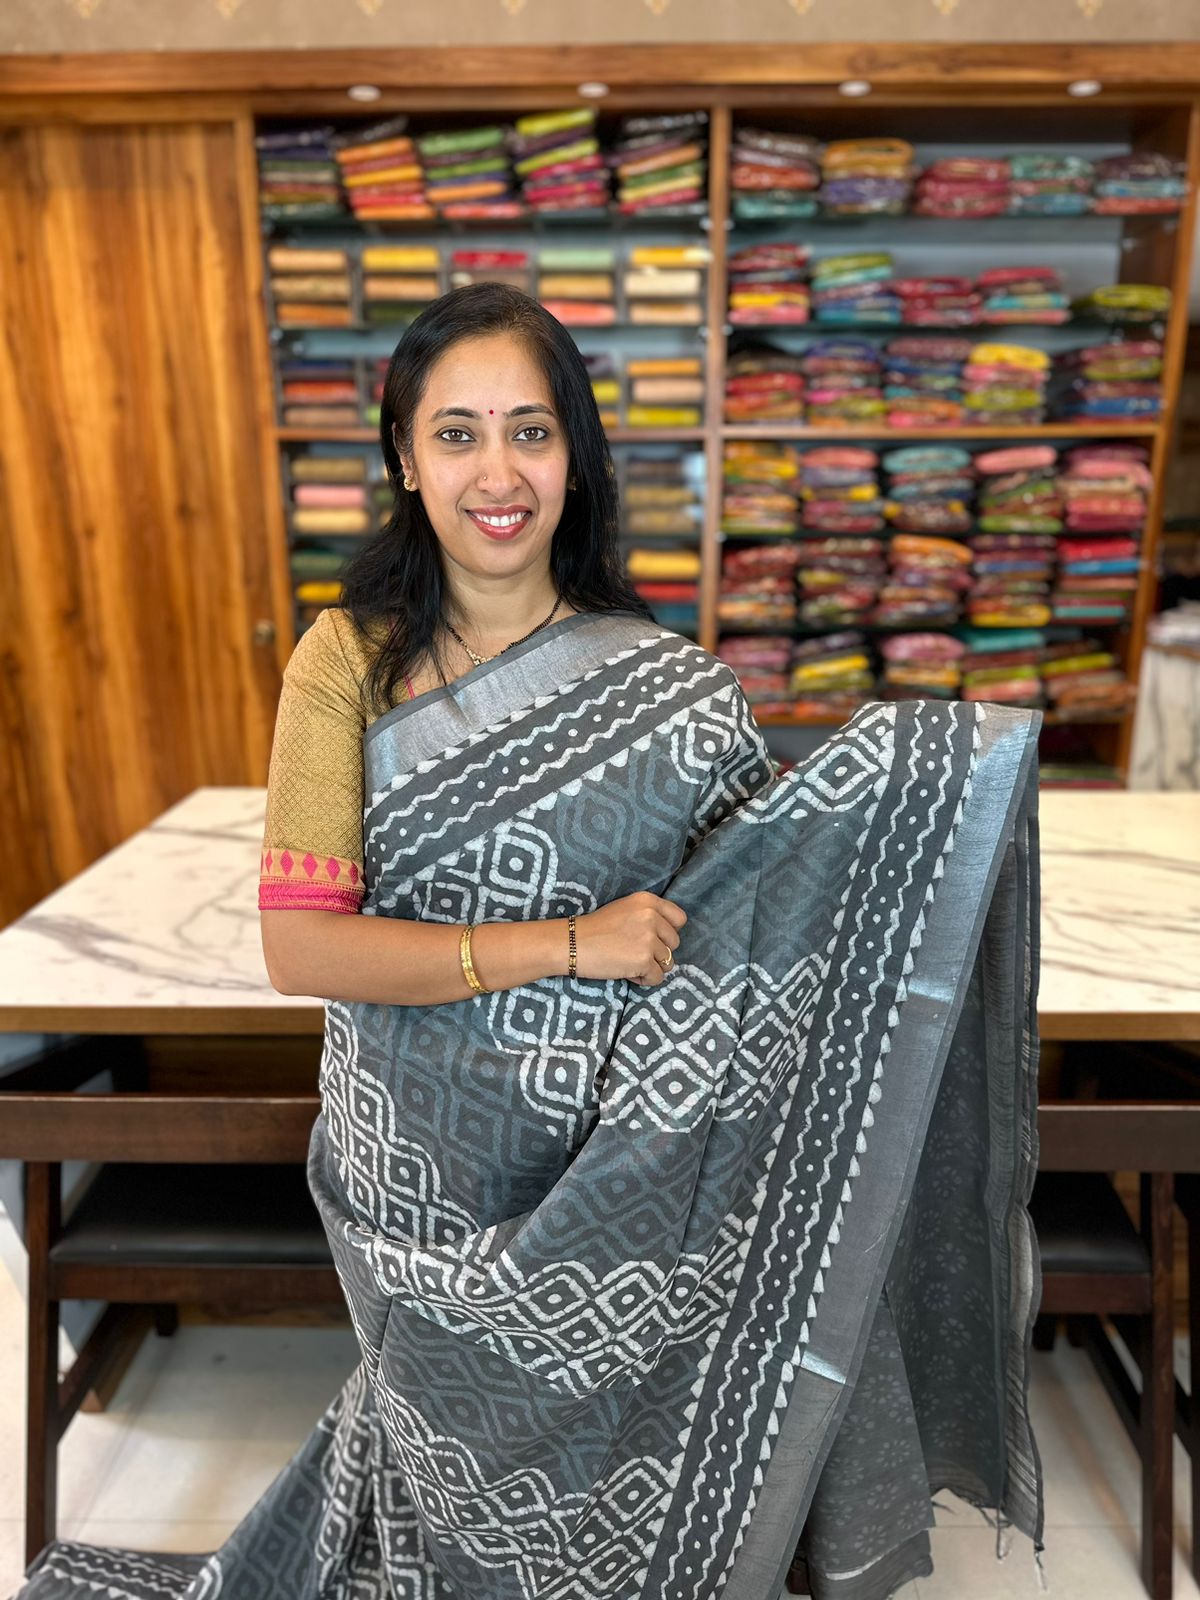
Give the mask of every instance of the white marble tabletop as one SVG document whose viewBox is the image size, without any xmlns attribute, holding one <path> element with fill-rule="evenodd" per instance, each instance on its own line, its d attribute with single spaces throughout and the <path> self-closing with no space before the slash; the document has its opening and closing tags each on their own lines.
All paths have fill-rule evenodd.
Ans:
<svg viewBox="0 0 1200 1600">
<path fill-rule="evenodd" d="M 269 985 L 261 952 L 256 877 L 266 794 L 262 788 L 200 788 L 0 932 L 0 1031 L 210 1034 L 318 1033 L 324 1020 L 321 1000 L 280 995 Z M 1042 943 L 1038 1022 L 1043 1038 L 1148 1038 L 1200 1040 L 1200 793 L 1047 791 L 1040 793 Z"/>
</svg>

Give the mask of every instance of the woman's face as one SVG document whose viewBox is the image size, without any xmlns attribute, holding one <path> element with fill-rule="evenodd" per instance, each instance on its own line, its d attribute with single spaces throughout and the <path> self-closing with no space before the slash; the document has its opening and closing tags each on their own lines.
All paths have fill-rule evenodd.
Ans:
<svg viewBox="0 0 1200 1600">
<path fill-rule="evenodd" d="M 520 341 L 506 333 L 459 340 L 432 366 L 414 422 L 412 458 L 404 461 L 447 558 L 472 574 L 510 576 L 535 568 L 549 569 L 549 547 L 563 510 L 569 461 L 568 445 L 544 375 Z"/>
</svg>

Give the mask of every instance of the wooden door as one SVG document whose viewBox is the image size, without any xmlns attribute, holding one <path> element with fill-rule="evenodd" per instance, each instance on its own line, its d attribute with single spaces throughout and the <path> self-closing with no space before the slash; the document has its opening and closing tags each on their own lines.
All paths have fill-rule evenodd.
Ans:
<svg viewBox="0 0 1200 1600">
<path fill-rule="evenodd" d="M 285 644 L 278 623 L 287 616 L 286 548 L 277 486 L 271 482 L 271 408 L 255 204 L 251 124 L 227 120 L 114 124 L 52 122 L 0 127 L 0 734 L 0 824 L 5 842 L 0 889 L 0 926 L 198 786 L 264 784 Z"/>
</svg>

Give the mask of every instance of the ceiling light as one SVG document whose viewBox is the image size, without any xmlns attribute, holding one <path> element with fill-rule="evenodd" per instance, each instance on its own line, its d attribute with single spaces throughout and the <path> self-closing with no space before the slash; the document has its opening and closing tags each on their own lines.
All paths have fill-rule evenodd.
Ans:
<svg viewBox="0 0 1200 1600">
<path fill-rule="evenodd" d="M 578 92 L 581 97 L 590 98 L 601 98 L 609 94 L 609 86 L 603 82 L 595 81 L 588 81 L 578 85 Z"/>
<path fill-rule="evenodd" d="M 377 86 L 369 84 L 357 84 L 348 88 L 347 93 L 348 98 L 361 102 L 374 102 L 381 98 L 381 89 Z"/>
<path fill-rule="evenodd" d="M 870 94 L 872 90 L 872 84 L 866 80 L 847 80 L 838 85 L 838 92 L 847 97 L 860 97 Z"/>
<path fill-rule="evenodd" d="M 1075 80 L 1067 85 L 1067 93 L 1075 97 L 1089 97 L 1102 93 L 1103 85 L 1100 81 L 1092 79 Z"/>
</svg>

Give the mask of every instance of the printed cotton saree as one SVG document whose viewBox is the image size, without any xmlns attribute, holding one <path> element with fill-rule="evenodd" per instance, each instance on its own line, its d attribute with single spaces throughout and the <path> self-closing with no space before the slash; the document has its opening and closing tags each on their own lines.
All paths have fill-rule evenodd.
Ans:
<svg viewBox="0 0 1200 1600">
<path fill-rule="evenodd" d="M 84 1596 L 249 1600 L 777 1600 L 799 1540 L 814 1595 L 875 1600 L 930 1569 L 931 1494 L 946 1487 L 1042 1543 L 1042 1482 L 1027 1409 L 1027 1352 L 1040 1279 L 1026 1204 L 1036 1162 L 1037 713 L 973 702 L 870 703 L 808 757 L 777 775 L 732 669 L 678 634 L 623 612 L 577 614 L 369 725 L 365 738 L 365 914 L 451 922 L 563 917 L 648 888 L 686 909 L 675 965 L 660 985 L 556 976 L 451 1004 L 409 1007 L 330 1000 L 308 1174 L 345 1290 L 363 1359 L 307 1441 L 222 1547 L 210 1556 L 143 1555 L 57 1540 L 32 1563 L 21 1600 Z"/>
</svg>

